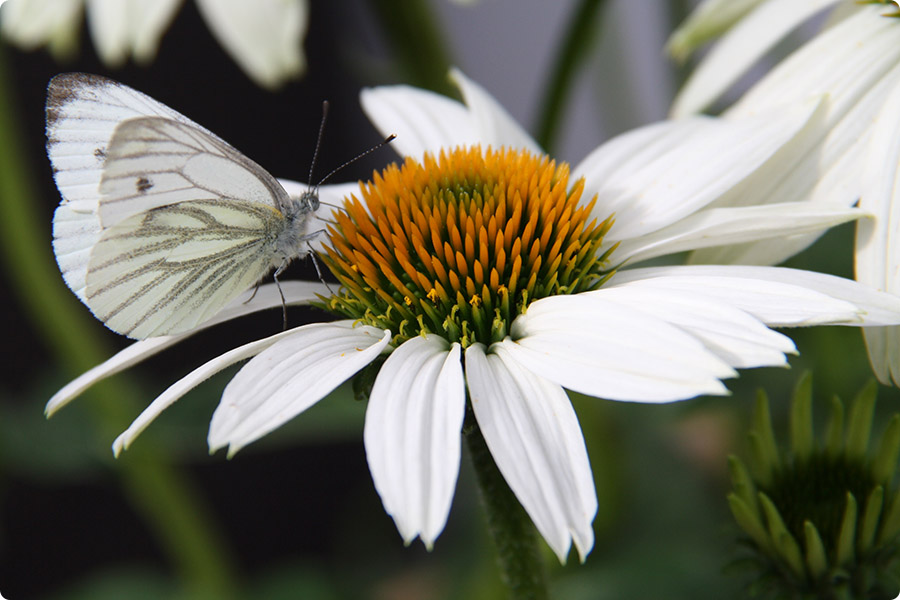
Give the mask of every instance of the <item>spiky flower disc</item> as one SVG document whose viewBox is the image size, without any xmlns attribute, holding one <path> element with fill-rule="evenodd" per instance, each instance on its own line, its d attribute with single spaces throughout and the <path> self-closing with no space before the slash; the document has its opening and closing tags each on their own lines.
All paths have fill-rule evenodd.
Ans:
<svg viewBox="0 0 900 600">
<path fill-rule="evenodd" d="M 422 164 L 408 158 L 402 166 L 391 165 L 362 187 L 362 199 L 350 198 L 331 230 L 326 261 L 346 290 L 330 300 L 329 309 L 365 323 L 395 332 L 394 345 L 423 333 L 434 333 L 466 347 L 477 341 L 489 345 L 506 337 L 509 326 L 531 301 L 552 295 L 577 293 L 596 288 L 611 274 L 603 269 L 611 249 L 601 255 L 599 248 L 613 221 L 588 222 L 593 203 L 579 204 L 584 181 L 578 180 L 569 188 L 569 166 L 522 150 L 468 148 L 442 152 L 437 159 L 427 153 Z"/>
<path fill-rule="evenodd" d="M 779 597 L 816 600 L 895 598 L 900 589 L 898 562 L 900 555 L 900 494 L 893 483 L 900 447 L 900 415 L 893 415 L 874 454 L 869 451 L 876 392 L 874 383 L 863 389 L 854 401 L 845 429 L 843 404 L 836 397 L 832 403 L 832 416 L 823 444 L 817 444 L 813 435 L 811 378 L 806 375 L 799 384 L 792 403 L 790 453 L 779 450 L 769 415 L 768 400 L 762 392 L 757 401 L 754 427 L 749 436 L 752 452 L 749 469 L 736 457 L 729 458 L 734 488 L 728 499 L 730 507 L 741 528 L 750 536 L 760 570 L 759 587 L 769 587 Z"/>
</svg>

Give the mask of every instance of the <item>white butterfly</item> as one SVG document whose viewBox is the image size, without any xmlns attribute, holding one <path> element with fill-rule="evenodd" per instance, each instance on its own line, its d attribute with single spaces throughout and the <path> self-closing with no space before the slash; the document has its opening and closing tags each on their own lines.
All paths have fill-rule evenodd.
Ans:
<svg viewBox="0 0 900 600">
<path fill-rule="evenodd" d="M 187 331 L 204 322 L 275 267 L 277 275 L 291 259 L 309 254 L 309 241 L 319 233 L 309 227 L 320 200 L 313 189 L 293 197 L 271 175 L 220 138 L 175 111 L 126 86 L 95 75 L 73 73 L 56 76 L 49 84 L 47 106 L 48 153 L 62 200 L 54 215 L 54 252 L 66 283 L 100 320 L 116 332 L 138 339 Z"/>
</svg>

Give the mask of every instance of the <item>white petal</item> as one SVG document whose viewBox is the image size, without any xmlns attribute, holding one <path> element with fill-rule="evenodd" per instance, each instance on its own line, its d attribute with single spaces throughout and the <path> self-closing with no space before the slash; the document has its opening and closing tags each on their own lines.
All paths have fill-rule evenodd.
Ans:
<svg viewBox="0 0 900 600">
<path fill-rule="evenodd" d="M 644 286 L 663 294 L 670 290 L 687 290 L 698 291 L 750 313 L 770 326 L 849 325 L 853 326 L 892 325 L 900 323 L 900 298 L 880 292 L 851 280 L 815 272 L 775 267 L 728 266 L 674 266 L 621 270 L 606 285 L 613 286 L 626 284 Z"/>
<path fill-rule="evenodd" d="M 101 59 L 106 65 L 114 67 L 122 66 L 132 54 L 139 60 L 147 61 L 154 57 L 160 39 L 179 7 L 181 0 L 158 0 L 150 3 L 145 0 L 87 0 L 89 23 L 95 47 Z"/>
<path fill-rule="evenodd" d="M 609 173 L 610 159 L 599 160 L 595 154 L 584 161 L 590 166 L 602 165 L 601 169 L 593 171 L 581 166 L 574 172 L 576 176 L 585 175 L 587 198 L 595 191 L 598 196 L 594 212 L 596 217 L 605 218 L 614 212 L 617 220 L 610 233 L 610 241 L 624 240 L 648 234 L 688 216 L 712 202 L 778 154 L 779 150 L 794 137 L 803 132 L 808 122 L 812 124 L 820 105 L 818 99 L 806 102 L 771 110 L 746 119 L 724 120 L 691 119 L 688 123 L 664 126 L 650 130 L 659 136 L 658 147 L 643 151 L 640 157 L 632 157 L 630 165 L 640 165 L 635 168 L 626 167 Z M 627 134 L 632 141 L 615 145 L 622 149 L 629 147 L 644 135 Z"/>
<path fill-rule="evenodd" d="M 212 453 L 228 444 L 230 457 L 243 447 L 279 427 L 317 402 L 377 357 L 390 341 L 390 332 L 367 326 L 355 326 L 349 320 L 333 323 L 317 323 L 299 327 L 289 336 L 260 353 L 243 367 L 227 386 L 211 421 L 208 442 Z"/>
<path fill-rule="evenodd" d="M 814 205 L 802 202 L 730 208 L 712 208 L 700 211 L 669 226 L 647 235 L 622 242 L 616 250 L 615 256 L 628 258 L 630 263 L 679 252 L 723 245 L 742 243 L 813 232 L 817 233 L 836 225 L 857 219 L 868 214 L 858 209 L 840 206 Z"/>
<path fill-rule="evenodd" d="M 579 423 L 569 400 L 561 387 L 536 375 L 523 367 L 501 347 L 493 346 L 491 354 L 485 355 L 482 345 L 476 343 L 466 350 L 466 376 L 472 404 L 479 427 L 498 469 L 541 534 L 561 561 L 565 562 L 572 541 L 576 544 L 582 563 L 593 546 L 592 521 L 598 509 L 592 474 Z"/>
<path fill-rule="evenodd" d="M 272 345 L 277 341 L 293 334 L 295 330 L 288 330 L 272 336 L 243 345 L 225 353 L 199 367 L 172 385 L 153 401 L 113 443 L 113 451 L 116 458 L 123 451 L 128 449 L 132 443 L 144 430 L 153 421 L 167 408 L 189 391 L 216 373 L 240 361 L 254 356 Z"/>
<path fill-rule="evenodd" d="M 730 117 L 753 114 L 788 102 L 802 100 L 814 95 L 829 94 L 829 114 L 835 120 L 845 113 L 860 97 L 896 65 L 900 52 L 897 44 L 900 34 L 893 19 L 882 17 L 886 10 L 884 5 L 862 6 L 857 13 L 832 28 L 822 32 L 778 64 L 774 69 L 750 89 L 726 114 Z"/>
<path fill-rule="evenodd" d="M 723 203 L 761 204 L 794 201 L 825 202 L 851 206 L 860 196 L 868 140 L 872 131 L 880 127 L 875 120 L 887 95 L 900 81 L 900 29 L 896 25 L 896 19 L 883 17 L 885 6 L 861 6 L 856 13 L 816 37 L 782 62 L 757 84 L 726 114 L 730 117 L 748 114 L 793 99 L 805 98 L 810 94 L 827 93 L 828 97 L 821 132 L 813 147 L 795 159 L 782 163 L 782 174 L 773 176 L 773 172 L 751 176 L 740 191 L 722 199 Z M 718 263 L 777 264 L 813 243 L 817 235 L 788 236 L 779 243 L 758 243 L 701 251 L 695 262 Z"/>
<path fill-rule="evenodd" d="M 96 383 L 148 358 L 165 349 L 208 327 L 242 316 L 281 305 L 281 297 L 274 283 L 261 286 L 252 301 L 247 299 L 254 293 L 250 290 L 227 306 L 217 315 L 194 330 L 178 335 L 156 337 L 135 342 L 106 361 L 81 375 L 56 393 L 48 402 L 44 413 L 49 417 Z M 287 304 L 299 304 L 306 303 L 328 293 L 324 285 L 317 283 L 289 281 L 281 284 Z"/>
<path fill-rule="evenodd" d="M 26 50 L 33 50 L 46 44 L 56 44 L 65 45 L 69 41 L 77 40 L 77 32 L 80 26 L 83 0 L 10 0 L 0 4 L 0 29 L 5 39 Z"/>
<path fill-rule="evenodd" d="M 459 344 L 450 345 L 438 335 L 411 338 L 394 350 L 380 369 L 370 396 L 365 418 L 364 439 L 367 459 L 374 483 L 388 514 L 392 516 L 403 539 L 408 545 L 417 535 L 430 548 L 445 526 L 454 492 L 460 464 L 461 429 L 465 412 L 465 392 Z"/>
<path fill-rule="evenodd" d="M 857 227 L 855 262 L 856 279 L 860 282 L 896 295 L 900 295 L 900 276 L 896 263 L 900 253 L 900 213 L 894 205 L 900 198 L 900 140 L 896 134 L 900 129 L 900 84 L 888 97 L 880 114 L 866 156 L 860 207 L 873 213 L 877 218 L 860 222 Z M 900 328 L 894 327 L 875 330 L 865 330 L 864 334 L 871 363 L 878 379 L 884 383 L 900 381 Z"/>
<path fill-rule="evenodd" d="M 306 68 L 302 45 L 308 25 L 308 2 L 304 0 L 255 0 L 251 3 L 244 0 L 197 0 L 198 7 L 215 37 L 237 63 L 257 84 L 269 88 L 278 87 L 288 79 L 300 75 Z"/>
<path fill-rule="evenodd" d="M 512 117 L 499 102 L 482 87 L 467 77 L 458 69 L 453 68 L 450 73 L 451 79 L 458 85 L 471 114 L 479 138 L 482 142 L 495 148 L 504 147 L 518 149 L 525 149 L 535 154 L 543 154 L 543 151 L 533 139 Z"/>
<path fill-rule="evenodd" d="M 764 0 L 702 0 L 690 14 L 685 21 L 678 26 L 666 43 L 666 51 L 679 62 L 683 62 L 697 48 L 704 43 L 719 36 L 730 28 L 754 8 Z"/>
<path fill-rule="evenodd" d="M 781 366 L 786 364 L 785 353 L 795 353 L 796 349 L 792 341 L 786 336 L 772 330 L 746 312 L 708 297 L 701 288 L 692 292 L 682 291 L 667 291 L 664 295 L 653 289 L 643 289 L 639 286 L 608 287 L 587 295 L 602 295 L 605 302 L 614 302 L 626 307 L 631 306 L 684 330 L 702 342 L 704 346 L 729 365 L 736 368 L 750 368 L 766 366 Z"/>
<path fill-rule="evenodd" d="M 663 402 L 689 398 L 703 394 L 726 394 L 727 390 L 718 379 L 737 375 L 734 371 L 694 336 L 649 313 L 606 299 L 602 293 L 546 297 L 531 304 L 526 313 L 515 320 L 511 329 L 512 338 L 501 343 L 518 362 L 533 372 L 565 387 L 591 396 L 624 401 Z"/>
<path fill-rule="evenodd" d="M 679 117 L 701 111 L 707 107 L 742 76 L 767 52 L 780 40 L 801 23 L 826 7 L 835 4 L 839 0 L 770 0 L 762 4 L 739 22 L 726 34 L 719 41 L 695 68 L 673 102 L 671 113 L 672 117 Z"/>
<path fill-rule="evenodd" d="M 476 130 L 474 121 L 468 109 L 460 103 L 439 94 L 405 85 L 364 88 L 360 94 L 361 107 L 370 120 L 382 135 L 396 134 L 397 138 L 391 143 L 391 147 L 401 155 L 420 160 L 425 152 L 437 153 L 443 147 L 469 146 L 483 141 Z"/>
</svg>

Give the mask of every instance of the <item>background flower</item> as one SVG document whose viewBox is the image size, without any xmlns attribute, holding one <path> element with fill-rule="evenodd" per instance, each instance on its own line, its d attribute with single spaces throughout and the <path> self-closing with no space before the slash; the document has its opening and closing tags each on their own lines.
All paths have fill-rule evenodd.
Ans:
<svg viewBox="0 0 900 600">
<path fill-rule="evenodd" d="M 806 202 L 816 206 L 833 203 L 859 206 L 877 216 L 876 220 L 864 220 L 858 225 L 855 258 L 856 279 L 895 294 L 900 293 L 900 285 L 894 275 L 900 256 L 895 240 L 892 217 L 898 168 L 896 100 L 900 84 L 900 20 L 895 2 L 878 2 L 861 5 L 831 1 L 814 2 L 764 2 L 731 29 L 698 66 L 673 103 L 673 113 L 680 116 L 706 107 L 739 78 L 760 56 L 791 29 L 825 7 L 832 8 L 830 25 L 779 63 L 725 112 L 728 116 L 749 115 L 784 102 L 821 94 L 826 105 L 818 131 L 810 135 L 797 160 L 783 162 L 780 172 L 758 173 L 741 187 L 716 201 L 721 206 L 763 204 L 773 202 Z M 742 244 L 698 252 L 692 257 L 695 262 L 726 262 L 774 265 L 801 251 L 818 238 L 816 234 L 793 236 L 775 244 Z M 885 383 L 900 381 L 899 329 L 889 329 L 864 333 L 870 359 L 878 379 Z"/>
<path fill-rule="evenodd" d="M 69 59 L 77 48 L 80 27 L 85 9 L 95 48 L 102 61 L 109 67 L 120 68 L 131 58 L 142 65 L 154 60 L 161 39 L 180 7 L 182 0 L 156 0 L 149 2 L 138 0 L 10 0 L 0 15 L 0 31 L 7 40 L 26 50 L 46 46 L 57 59 Z M 286 81 L 302 74 L 306 67 L 302 46 L 308 23 L 308 5 L 306 0 L 263 0 L 250 4 L 236 0 L 197 0 L 197 5 L 214 35 L 231 56 L 256 83 L 267 88 L 277 88 Z"/>
</svg>

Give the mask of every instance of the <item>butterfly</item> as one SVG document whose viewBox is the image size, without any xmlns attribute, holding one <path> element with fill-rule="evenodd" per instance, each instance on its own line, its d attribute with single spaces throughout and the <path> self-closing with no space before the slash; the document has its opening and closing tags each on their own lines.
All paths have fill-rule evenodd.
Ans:
<svg viewBox="0 0 900 600">
<path fill-rule="evenodd" d="M 187 332 L 210 318 L 275 267 L 275 278 L 292 259 L 311 253 L 309 242 L 321 232 L 310 227 L 319 205 L 317 186 L 292 197 L 272 175 L 219 137 L 170 108 L 133 89 L 103 77 L 81 73 L 56 75 L 49 84 L 46 111 L 47 151 L 62 200 L 53 217 L 53 249 L 65 282 L 99 320 L 112 330 L 135 339 Z"/>
</svg>

